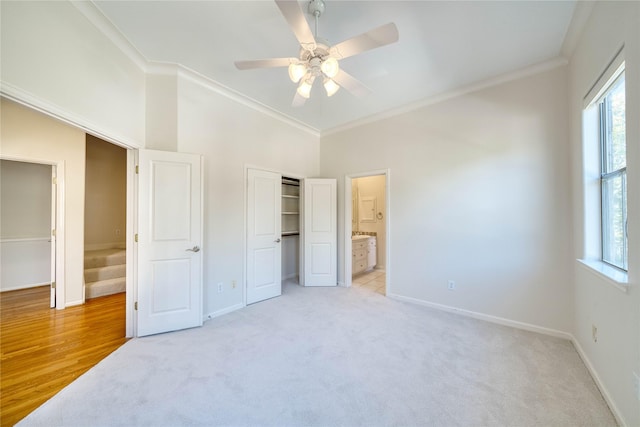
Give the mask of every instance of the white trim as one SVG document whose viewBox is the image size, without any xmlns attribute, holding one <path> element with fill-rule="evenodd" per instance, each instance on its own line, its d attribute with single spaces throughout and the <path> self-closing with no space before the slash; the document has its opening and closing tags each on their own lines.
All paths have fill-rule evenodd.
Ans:
<svg viewBox="0 0 640 427">
<path fill-rule="evenodd" d="M 165 75 L 179 75 L 208 89 L 277 120 L 309 133 L 314 136 L 320 137 L 320 131 L 294 118 L 289 116 L 220 83 L 180 64 L 147 60 L 111 21 L 91 2 L 72 2 L 79 12 L 119 49 L 141 69 L 146 73 Z M 143 147 L 145 144 L 132 144 L 136 147 Z M 102 136 L 96 134 L 102 139 L 107 139 Z M 94 125 L 93 129 L 100 129 Z"/>
<path fill-rule="evenodd" d="M 607 404 L 618 424 L 623 427 L 628 425 L 625 420 L 622 413 L 618 408 L 605 385 L 600 378 L 596 370 L 577 339 L 571 334 L 571 341 L 579 356 L 582 360 Z"/>
<path fill-rule="evenodd" d="M 574 54 L 577 44 L 595 5 L 595 1 L 577 1 L 575 5 L 571 20 L 564 38 L 561 50 L 562 56 L 568 59 Z"/>
<path fill-rule="evenodd" d="M 0 244 L 12 243 L 21 242 L 26 242 L 45 241 L 49 241 L 50 237 L 46 235 L 46 237 L 22 238 L 2 239 L 0 239 Z"/>
<path fill-rule="evenodd" d="M 79 306 L 85 304 L 85 301 L 83 300 L 76 300 L 78 301 L 74 301 L 67 303 L 66 307 Z"/>
<path fill-rule="evenodd" d="M 607 283 L 624 293 L 628 293 L 629 286 L 628 277 L 628 273 L 617 269 L 599 260 L 591 260 L 577 259 L 579 265 L 585 270 L 593 274 Z"/>
<path fill-rule="evenodd" d="M 33 157 L 13 156 L 4 155 L 0 153 L 0 159 L 50 165 L 55 169 L 57 182 L 56 187 L 56 203 L 55 207 L 56 227 L 56 235 L 55 244 L 56 257 L 55 261 L 56 275 L 55 280 L 56 284 L 55 293 L 55 301 L 56 309 L 63 309 L 68 305 L 65 301 L 65 289 L 66 277 L 65 262 L 66 258 L 65 245 L 65 160 L 46 160 Z"/>
<path fill-rule="evenodd" d="M 465 95 L 495 86 L 551 70 L 568 64 L 568 60 L 560 57 L 493 78 L 475 83 L 447 92 L 422 99 L 422 100 L 376 114 L 371 115 L 321 132 L 322 137 L 337 133 L 385 119 L 393 117 L 413 111 L 454 98 Z"/>
<path fill-rule="evenodd" d="M 15 286 L 1 289 L 0 292 L 1 293 L 18 290 L 26 289 L 44 286 L 50 286 L 51 284 L 47 282 L 42 283 L 27 284 Z"/>
<path fill-rule="evenodd" d="M 613 83 L 624 71 L 625 67 L 625 56 L 624 45 L 622 45 L 616 52 L 613 57 L 603 70 L 601 74 L 597 77 L 592 85 L 583 98 L 583 109 L 587 108 L 591 105 L 598 102 Z"/>
<path fill-rule="evenodd" d="M 203 321 L 209 320 L 238 310 L 244 308 L 246 305 L 243 303 L 238 303 L 238 304 L 218 310 L 214 312 L 205 315 L 203 319 Z"/>
<path fill-rule="evenodd" d="M 125 148 L 135 148 L 144 146 L 143 142 L 132 140 L 120 134 L 106 129 L 56 105 L 42 99 L 18 87 L 4 81 L 0 81 L 0 96 L 25 106 L 85 132 L 118 146 Z"/>
<path fill-rule="evenodd" d="M 385 176 L 385 263 L 384 270 L 381 266 L 379 269 L 385 272 L 385 292 L 388 296 L 392 288 L 390 280 L 391 274 L 391 224 L 390 220 L 391 214 L 391 201 L 390 168 L 370 171 L 354 173 L 345 175 L 344 184 L 344 216 L 343 220 L 344 226 L 344 252 L 343 256 L 344 270 L 344 275 L 343 280 L 338 282 L 338 286 L 349 287 L 352 285 L 352 241 L 351 237 L 352 231 L 352 194 L 351 187 L 353 179 L 357 178 L 373 176 Z"/>
<path fill-rule="evenodd" d="M 135 172 L 135 168 L 138 163 L 138 150 L 128 149 L 127 154 L 126 210 L 126 307 L 125 336 L 128 338 L 135 337 L 137 333 L 137 319 L 134 305 L 137 300 L 137 294 L 138 250 L 134 235 L 138 232 L 137 214 L 138 208 L 138 190 L 137 175 Z"/>
<path fill-rule="evenodd" d="M 628 426 L 624 418 L 611 396 L 608 390 L 600 378 L 596 370 L 577 339 L 570 333 L 526 323 L 458 308 L 400 295 L 387 293 L 388 297 L 401 301 L 415 304 L 451 313 L 518 329 L 542 334 L 568 340 L 571 342 L 579 355 L 597 386 L 617 422 L 621 426 Z"/>
<path fill-rule="evenodd" d="M 301 121 L 276 110 L 271 107 L 230 88 L 180 64 L 177 64 L 178 70 L 178 75 L 190 81 L 238 103 L 298 129 L 306 132 L 315 137 L 320 137 L 320 130 L 310 126 Z"/>
<path fill-rule="evenodd" d="M 527 323 L 504 318 L 468 310 L 460 308 L 427 301 L 411 297 L 387 293 L 388 297 L 401 301 L 415 304 L 443 311 L 477 319 L 505 326 L 515 327 L 514 328 L 556 337 L 568 340 L 572 340 L 573 337 L 570 333 Z"/>
<path fill-rule="evenodd" d="M 72 1 L 71 3 L 80 13 L 121 51 L 142 70 L 146 72 L 147 60 L 115 25 L 111 22 L 93 2 L 89 1 Z"/>
</svg>

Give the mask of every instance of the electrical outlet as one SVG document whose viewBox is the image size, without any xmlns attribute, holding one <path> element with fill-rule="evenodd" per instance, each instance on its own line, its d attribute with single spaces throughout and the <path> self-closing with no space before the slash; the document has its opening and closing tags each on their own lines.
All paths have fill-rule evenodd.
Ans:
<svg viewBox="0 0 640 427">
<path fill-rule="evenodd" d="M 218 293 L 222 293 L 223 291 L 223 282 L 219 282 L 217 285 L 218 291 Z"/>
<path fill-rule="evenodd" d="M 448 290 L 450 290 L 452 291 L 456 289 L 456 286 L 455 281 L 451 280 L 449 280 L 448 283 Z"/>
<path fill-rule="evenodd" d="M 592 325 L 592 338 L 594 342 L 597 342 L 598 338 L 598 330 L 596 326 L 594 325 Z"/>
<path fill-rule="evenodd" d="M 231 283 L 232 288 L 234 288 L 235 290 L 236 286 L 236 280 L 232 280 Z"/>
</svg>

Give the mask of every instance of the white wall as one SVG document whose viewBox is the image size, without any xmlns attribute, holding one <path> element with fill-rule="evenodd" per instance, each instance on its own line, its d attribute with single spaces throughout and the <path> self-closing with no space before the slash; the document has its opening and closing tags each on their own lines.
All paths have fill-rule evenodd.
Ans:
<svg viewBox="0 0 640 427">
<path fill-rule="evenodd" d="M 4 157 L 24 159 L 35 162 L 52 163 L 64 162 L 65 174 L 64 178 L 65 242 L 65 302 L 67 306 L 83 303 L 84 226 L 85 133 L 81 131 L 28 108 L 2 98 L 0 106 L 0 136 L 2 141 L 0 155 Z"/>
<path fill-rule="evenodd" d="M 0 160 L 0 275 L 0 291 L 32 287 L 50 283 L 51 273 L 50 259 L 51 207 L 51 179 L 52 169 L 51 165 L 4 160 Z"/>
<path fill-rule="evenodd" d="M 401 115 L 321 137 L 321 176 L 341 178 L 345 175 L 370 170 L 390 169 L 390 189 L 387 195 L 391 210 L 388 236 L 391 247 L 389 288 L 395 294 L 567 332 L 571 331 L 573 319 L 569 169 L 566 68 L 556 69 L 482 90 Z M 339 234 L 344 230 L 343 179 L 339 179 Z M 339 281 L 344 279 L 344 244 L 339 240 Z M 446 290 L 448 279 L 456 280 L 457 291 Z"/>
<path fill-rule="evenodd" d="M 77 7 L 70 2 L 4 2 L 0 3 L 1 19 L 0 31 L 2 58 L 0 71 L 1 87 L 3 93 L 89 129 L 106 139 L 110 138 L 134 147 L 144 147 L 145 133 L 145 75 L 138 65 L 117 47 L 76 8 L 88 4 L 80 1 Z"/>
<path fill-rule="evenodd" d="M 317 176 L 319 171 L 319 142 L 318 137 L 277 120 L 226 97 L 185 77 L 180 77 L 178 81 L 178 151 L 202 154 L 205 160 L 205 207 L 204 272 L 205 302 L 204 313 L 215 314 L 242 304 L 245 275 L 244 245 L 245 237 L 245 166 L 251 166 L 280 172 L 290 176 Z M 224 282 L 224 291 L 218 294 L 215 285 L 219 282 Z M 238 281 L 235 290 L 230 284 L 232 280 Z"/>
<path fill-rule="evenodd" d="M 85 250 L 90 250 L 125 247 L 126 227 L 127 151 L 122 148 L 87 134 L 86 141 L 85 192 L 85 231 L 84 238 Z"/>
<path fill-rule="evenodd" d="M 575 250 L 572 258 L 583 258 L 585 250 L 582 150 L 582 123 L 583 98 L 621 46 L 625 45 L 626 71 L 626 97 L 629 241 L 629 289 L 627 293 L 622 292 L 604 279 L 575 261 L 575 319 L 574 334 L 580 348 L 596 372 L 622 422 L 630 426 L 640 425 L 640 404 L 634 388 L 633 372 L 640 374 L 640 257 L 640 156 L 640 51 L 640 2 L 598 2 L 594 8 L 570 62 L 569 70 L 570 88 L 571 149 L 574 170 L 573 177 Z M 598 342 L 592 340 L 592 324 L 598 328 Z"/>
</svg>

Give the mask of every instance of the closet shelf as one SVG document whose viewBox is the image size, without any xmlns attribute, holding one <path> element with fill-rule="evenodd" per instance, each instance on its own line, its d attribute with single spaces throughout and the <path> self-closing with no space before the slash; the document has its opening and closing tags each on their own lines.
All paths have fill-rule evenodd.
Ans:
<svg viewBox="0 0 640 427">
<path fill-rule="evenodd" d="M 285 198 L 299 199 L 299 196 L 295 195 L 289 195 L 283 194 L 282 197 Z"/>
<path fill-rule="evenodd" d="M 284 236 L 295 236 L 299 235 L 299 232 L 297 231 L 289 231 L 285 232 L 282 232 L 281 235 Z"/>
<path fill-rule="evenodd" d="M 283 216 L 284 215 L 298 215 L 299 213 L 300 212 L 295 212 L 291 211 L 293 212 L 281 212 Z"/>
</svg>

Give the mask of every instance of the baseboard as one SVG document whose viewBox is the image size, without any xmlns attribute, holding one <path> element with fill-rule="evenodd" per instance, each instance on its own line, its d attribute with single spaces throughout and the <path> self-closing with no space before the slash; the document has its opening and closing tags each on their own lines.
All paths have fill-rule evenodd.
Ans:
<svg viewBox="0 0 640 427">
<path fill-rule="evenodd" d="M 45 282 L 43 283 L 29 284 L 23 285 L 13 286 L 6 288 L 1 289 L 0 292 L 4 292 L 18 290 L 26 289 L 44 286 L 49 286 L 50 284 L 49 282 Z"/>
<path fill-rule="evenodd" d="M 245 305 L 241 303 L 235 305 L 213 312 L 205 315 L 203 320 L 206 321 L 232 312 L 241 309 L 245 307 Z"/>
<path fill-rule="evenodd" d="M 84 304 L 84 301 L 80 300 L 76 301 L 73 301 L 65 303 L 65 308 L 82 305 Z"/>
<path fill-rule="evenodd" d="M 539 333 L 564 339 L 571 341 L 573 337 L 570 333 L 513 320 L 459 308 L 431 302 L 401 295 L 391 293 L 386 296 L 401 301 L 417 304 L 443 311 L 453 313 L 505 326 L 509 326 L 518 329 Z"/>
<path fill-rule="evenodd" d="M 603 383 L 593 365 L 577 339 L 571 334 L 571 341 L 578 354 L 587 368 L 608 406 L 615 418 L 619 426 L 624 427 L 628 425 L 625 421 L 624 417 L 617 407 L 608 390 Z"/>
<path fill-rule="evenodd" d="M 85 244 L 84 249 L 85 251 L 89 251 L 109 249 L 126 249 L 126 243 L 124 242 L 111 242 L 111 243 L 89 244 Z"/>
</svg>

